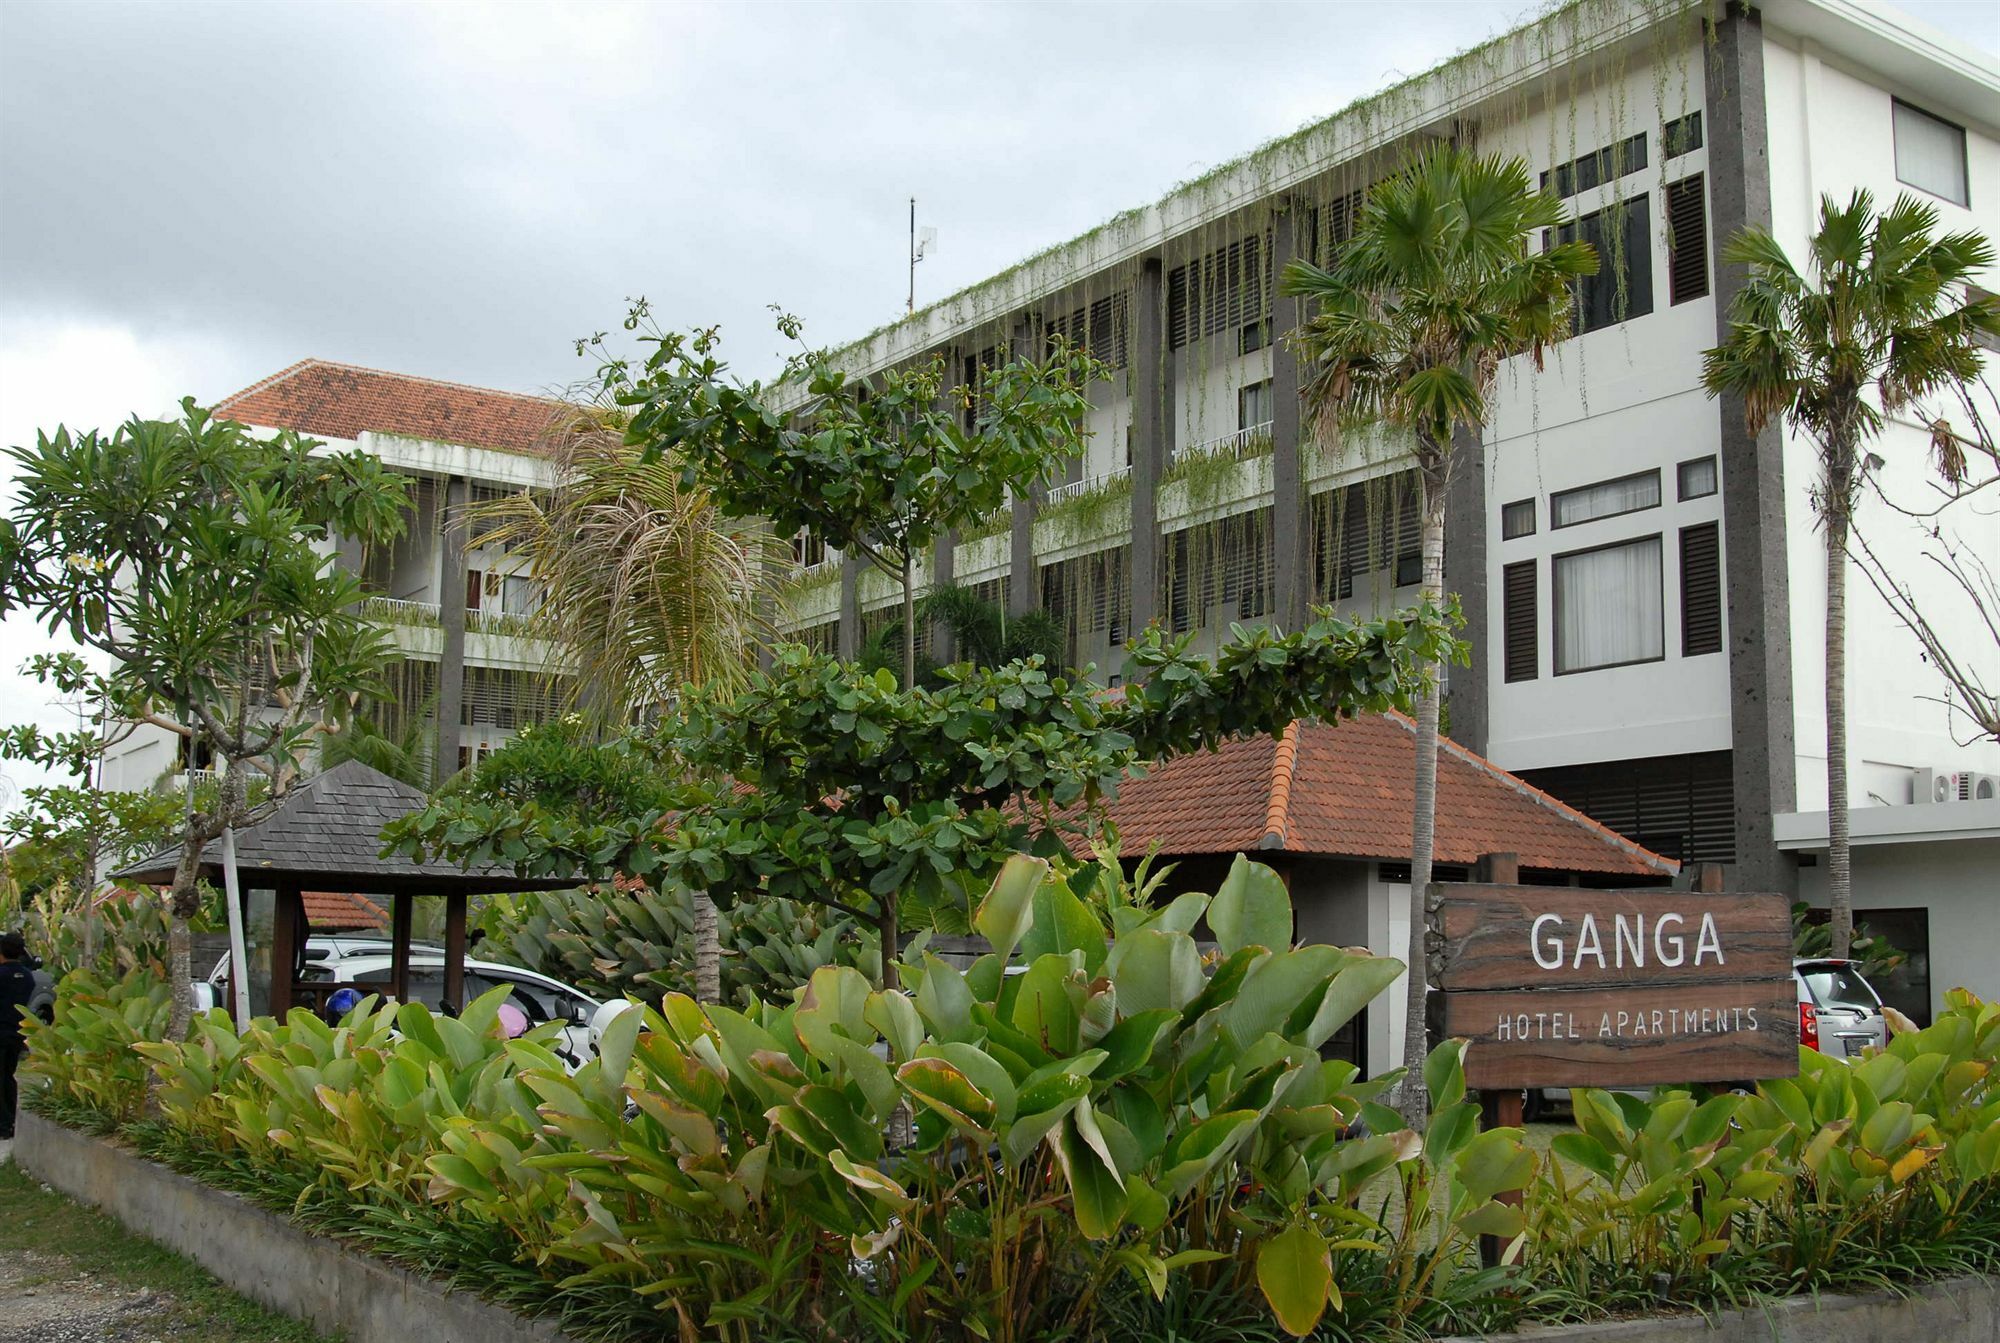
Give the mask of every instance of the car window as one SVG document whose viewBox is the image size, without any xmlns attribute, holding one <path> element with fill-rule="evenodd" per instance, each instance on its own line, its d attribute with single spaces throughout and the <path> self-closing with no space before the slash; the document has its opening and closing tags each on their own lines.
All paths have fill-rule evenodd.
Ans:
<svg viewBox="0 0 2000 1343">
<path fill-rule="evenodd" d="M 1817 1005 L 1823 1008 L 1861 1009 L 1872 1012 L 1878 1009 L 1879 1003 L 1872 990 L 1859 975 L 1844 967 L 1827 965 L 1801 967 L 1799 972 L 1810 990 Z"/>
<path fill-rule="evenodd" d="M 444 1000 L 444 976 L 442 967 L 426 968 L 410 967 L 407 979 L 409 1001 L 422 1003 L 434 1012 L 440 1009 Z"/>
</svg>

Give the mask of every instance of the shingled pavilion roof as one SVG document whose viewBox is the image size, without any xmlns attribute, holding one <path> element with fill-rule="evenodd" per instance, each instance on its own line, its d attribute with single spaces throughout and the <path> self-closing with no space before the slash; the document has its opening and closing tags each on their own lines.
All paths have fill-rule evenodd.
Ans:
<svg viewBox="0 0 2000 1343">
<path fill-rule="evenodd" d="M 303 782 L 235 832 L 238 879 L 247 886 L 282 886 L 374 894 L 445 894 L 560 889 L 578 884 L 574 878 L 522 878 L 500 867 L 468 868 L 444 861 L 416 862 L 401 853 L 383 857 L 383 827 L 429 804 L 424 792 L 357 761 L 348 761 Z M 176 845 L 114 873 L 119 879 L 154 884 L 171 883 L 180 852 Z M 222 845 L 217 839 L 202 854 L 202 874 L 215 882 L 222 881 Z"/>
</svg>

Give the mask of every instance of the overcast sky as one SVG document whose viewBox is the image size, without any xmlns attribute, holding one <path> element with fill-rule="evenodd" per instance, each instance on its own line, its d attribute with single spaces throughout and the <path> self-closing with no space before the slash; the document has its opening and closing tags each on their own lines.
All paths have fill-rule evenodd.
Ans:
<svg viewBox="0 0 2000 1343">
<path fill-rule="evenodd" d="M 765 372 L 775 348 L 765 307 L 776 302 L 806 318 L 812 339 L 836 344 L 897 315 L 904 299 L 908 197 L 941 241 L 916 278 L 921 305 L 1518 22 L 1530 8 L 1513 0 L 1290 4 L 957 4 L 103 3 L 0 0 L 0 444 L 30 443 L 37 428 L 110 426 L 132 412 L 161 413 L 186 393 L 206 404 L 307 355 L 515 390 L 551 390 L 588 373 L 569 342 L 618 323 L 627 295 L 647 294 L 666 325 L 723 324 L 742 371 Z M 0 723 L 55 718 L 15 667 L 48 642 L 17 618 L 0 625 Z M 1963 43 L 2000 49 L 1993 0 L 1913 0 L 1901 7 Z M 30 772 L 0 763 L 16 787 Z"/>
</svg>

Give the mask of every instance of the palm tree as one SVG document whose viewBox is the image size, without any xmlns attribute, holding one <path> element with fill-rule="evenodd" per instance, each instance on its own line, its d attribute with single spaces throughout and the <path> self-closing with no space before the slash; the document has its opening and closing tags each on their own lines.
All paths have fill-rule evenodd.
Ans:
<svg viewBox="0 0 2000 1343">
<path fill-rule="evenodd" d="M 1310 366 L 1300 391 L 1317 432 L 1327 439 L 1341 425 L 1381 425 L 1411 437 L 1420 485 L 1422 598 L 1441 605 L 1446 499 L 1456 435 L 1483 431 L 1498 367 L 1509 356 L 1526 353 L 1540 369 L 1544 348 L 1568 333 L 1572 306 L 1571 281 L 1598 268 L 1589 244 L 1565 241 L 1536 254 L 1527 250 L 1527 235 L 1566 222 L 1561 202 L 1534 189 L 1526 163 L 1445 146 L 1430 150 L 1372 189 L 1331 270 L 1295 261 L 1283 276 L 1284 291 L 1313 301 L 1311 316 L 1291 339 Z M 1421 1069 L 1426 1053 L 1427 966 L 1421 942 L 1434 842 L 1440 663 L 1422 695 L 1417 720 L 1406 1045 L 1408 1071 L 1399 1104 L 1414 1125 L 1428 1110 Z"/>
<path fill-rule="evenodd" d="M 575 703 L 601 722 L 622 723 L 669 713 L 687 686 L 707 682 L 740 686 L 754 668 L 755 650 L 769 629 L 775 585 L 790 551 L 755 521 L 727 519 L 702 487 L 683 483 L 682 464 L 673 453 L 650 454 L 623 441 L 623 411 L 599 405 L 567 407 L 554 439 L 557 485 L 545 495 L 527 491 L 479 505 L 470 515 L 478 542 L 522 555 L 542 597 L 528 628 L 562 648 L 572 669 Z M 702 1001 L 720 1001 L 720 951 L 715 905 L 700 892 L 695 893 L 696 987 Z"/>
<path fill-rule="evenodd" d="M 1887 415 L 1937 393 L 1960 393 L 1981 375 L 1980 335 L 2000 335 L 2000 304 L 1967 288 L 1971 279 L 1993 264 L 1994 251 L 1983 236 L 1969 231 L 1936 237 L 1936 209 L 1905 194 L 1877 217 L 1870 193 L 1856 190 L 1844 208 L 1823 196 L 1818 229 L 1810 244 L 1810 274 L 1801 274 L 1767 230 L 1741 230 L 1722 251 L 1723 262 L 1748 267 L 1748 278 L 1732 303 L 1727 337 L 1704 356 L 1704 382 L 1710 394 L 1742 396 L 1747 428 L 1755 434 L 1780 415 L 1816 445 L 1821 469 L 1811 497 L 1824 531 L 1827 597 L 1824 651 L 1828 813 L 1828 880 L 1833 956 L 1848 956 L 1853 930 L 1847 766 L 1845 625 L 1847 548 L 1862 476 L 1859 453 L 1863 442 L 1879 437 Z M 1941 420 L 1931 426 L 1938 470 L 1950 481 L 1963 468 L 1958 442 Z"/>
</svg>

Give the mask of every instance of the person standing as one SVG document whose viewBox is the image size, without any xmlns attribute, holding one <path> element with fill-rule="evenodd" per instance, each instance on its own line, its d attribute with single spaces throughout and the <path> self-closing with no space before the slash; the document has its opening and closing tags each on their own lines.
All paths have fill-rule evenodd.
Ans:
<svg viewBox="0 0 2000 1343">
<path fill-rule="evenodd" d="M 16 1071 L 25 1046 L 21 1013 L 30 1003 L 35 987 L 34 975 L 28 963 L 24 939 L 18 931 L 0 932 L 0 1141 L 8 1141 L 14 1138 L 17 1098 Z"/>
</svg>

